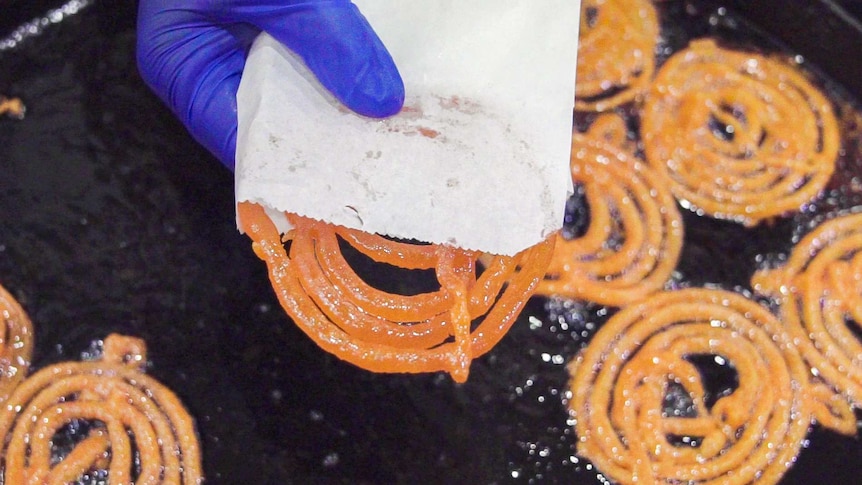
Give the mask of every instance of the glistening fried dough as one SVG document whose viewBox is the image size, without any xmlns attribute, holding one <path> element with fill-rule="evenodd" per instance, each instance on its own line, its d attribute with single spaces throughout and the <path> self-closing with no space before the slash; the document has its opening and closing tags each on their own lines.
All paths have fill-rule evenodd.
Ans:
<svg viewBox="0 0 862 485">
<path fill-rule="evenodd" d="M 857 406 L 862 405 L 862 343 L 851 328 L 862 326 L 862 214 L 851 214 L 838 217 L 823 223 L 808 234 L 795 245 L 787 262 L 780 268 L 759 271 L 753 276 L 752 285 L 756 292 L 776 298 L 780 304 L 780 316 L 805 360 L 812 370 L 810 379 L 816 385 L 821 383 L 835 390 Z M 834 405 L 831 410 L 836 420 L 828 423 L 828 413 L 820 420 L 830 427 L 848 435 L 856 432 L 855 416 L 850 411 L 838 412 Z"/>
<path fill-rule="evenodd" d="M 837 123 L 830 101 L 797 69 L 773 57 L 722 48 L 710 40 L 698 40 L 669 59 L 658 72 L 645 102 L 642 115 L 641 135 L 647 162 L 667 180 L 677 198 L 686 204 L 711 216 L 735 220 L 753 226 L 763 220 L 797 210 L 818 196 L 832 175 L 840 143 Z"/>
<path fill-rule="evenodd" d="M 554 241 L 553 237 L 513 257 L 493 256 L 485 270 L 478 274 L 476 262 L 480 254 L 441 245 L 408 244 L 288 214 L 294 229 L 287 235 L 291 248 L 288 254 L 274 225 L 259 205 L 244 202 L 237 205 L 244 232 L 252 238 L 254 251 L 268 266 L 271 282 L 281 304 L 298 326 L 322 348 L 353 364 L 372 371 L 409 373 L 447 371 L 459 382 L 466 381 L 471 360 L 490 350 L 505 334 L 532 293 L 552 254 Z M 339 246 L 339 238 L 379 264 L 414 270 L 434 270 L 440 289 L 414 295 L 401 295 L 378 290 L 362 279 L 345 259 Z"/>
<path fill-rule="evenodd" d="M 142 340 L 112 334 L 105 340 L 102 361 L 62 363 L 45 368 L 29 377 L 13 392 L 0 412 L 0 436 L 4 437 L 2 450 L 4 483 L 25 485 L 61 484 L 73 482 L 106 471 L 110 484 L 165 484 L 180 485 L 203 483 L 199 447 L 192 419 L 179 400 L 170 390 L 142 372 L 146 349 Z M 72 425 L 87 428 L 86 436 L 64 455 L 57 457 L 53 439 L 65 428 Z"/>
<path fill-rule="evenodd" d="M 635 99 L 647 90 L 655 69 L 655 52 L 659 28 L 657 12 L 649 0 L 585 0 L 582 4 L 578 52 L 575 109 L 579 111 L 606 111 Z"/>
<path fill-rule="evenodd" d="M 576 421 L 579 454 L 591 460 L 603 474 L 620 483 L 761 484 L 777 483 L 798 454 L 808 430 L 810 415 L 809 394 L 795 383 L 801 361 L 776 318 L 767 309 L 737 294 L 718 290 L 692 289 L 656 294 L 622 309 L 605 324 L 572 364 L 570 412 Z M 691 357 L 700 355 L 720 357 L 736 370 L 739 384 L 731 393 L 719 396 L 712 406 L 707 405 L 705 384 Z M 666 398 L 674 386 L 690 398 L 692 415 L 675 415 L 666 409 Z"/>
<path fill-rule="evenodd" d="M 584 235 L 569 240 L 558 234 L 553 258 L 536 292 L 546 295 L 559 295 L 614 306 L 623 306 L 662 288 L 671 275 L 679 259 L 683 238 L 683 224 L 672 194 L 653 170 L 627 152 L 605 141 L 609 137 L 621 141 L 626 135 L 605 116 L 586 135 L 576 134 L 573 138 L 571 168 L 573 182 L 583 186 L 589 211 L 590 223 Z"/>
<path fill-rule="evenodd" d="M 26 313 L 16 300 L 0 285 L 0 402 L 1 404 L 26 375 L 30 366 L 33 346 L 33 325 Z"/>
</svg>

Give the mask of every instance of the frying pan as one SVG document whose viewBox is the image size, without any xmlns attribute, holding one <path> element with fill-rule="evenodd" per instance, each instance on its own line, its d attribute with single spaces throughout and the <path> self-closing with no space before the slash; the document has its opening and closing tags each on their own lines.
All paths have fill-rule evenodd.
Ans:
<svg viewBox="0 0 862 485">
<path fill-rule="evenodd" d="M 136 1 L 95 1 L 10 48 L 0 48 L 0 93 L 21 97 L 29 107 L 24 120 L 0 119 L 0 280 L 32 315 L 36 329 L 35 368 L 93 353 L 97 341 L 113 331 L 140 336 L 148 341 L 152 374 L 178 393 L 198 422 L 208 483 L 313 483 L 600 483 L 601 475 L 587 462 L 575 456 L 575 441 L 562 403 L 567 377 L 565 365 L 613 310 L 562 300 L 532 299 L 509 335 L 491 353 L 473 363 L 469 383 L 456 386 L 447 375 L 377 375 L 357 369 L 319 350 L 282 312 L 269 285 L 265 269 L 234 225 L 232 176 L 195 142 L 138 78 L 133 56 Z M 804 55 L 807 66 L 823 75 L 829 91 L 844 100 L 862 99 L 862 30 L 857 20 L 832 1 L 735 0 L 719 1 L 661 2 L 668 48 L 680 48 L 693 36 L 710 34 L 770 50 L 783 49 Z M 862 203 L 858 185 L 862 162 L 856 135 L 845 124 L 845 151 L 827 197 L 794 216 L 754 229 L 686 214 L 686 243 L 677 280 L 682 285 L 712 284 L 743 291 L 758 262 L 779 259 L 796 236 L 825 214 Z M 862 443 L 817 429 L 783 483 L 808 483 L 827 476 L 832 483 L 853 483 L 862 473 Z M 16 27 L 61 6 L 62 1 L 0 0 L 0 41 Z"/>
</svg>

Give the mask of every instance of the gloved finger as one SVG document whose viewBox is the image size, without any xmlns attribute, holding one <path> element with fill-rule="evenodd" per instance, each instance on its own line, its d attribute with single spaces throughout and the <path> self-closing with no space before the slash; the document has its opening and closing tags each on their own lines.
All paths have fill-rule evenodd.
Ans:
<svg viewBox="0 0 862 485">
<path fill-rule="evenodd" d="M 400 76 L 385 48 L 356 8 L 348 0 L 327 0 L 299 3 L 282 0 L 228 0 L 216 3 L 210 1 L 171 3 L 158 0 L 142 0 L 139 7 L 138 42 L 138 64 L 144 79 L 186 125 L 194 137 L 230 168 L 234 168 L 236 136 L 236 105 L 235 96 L 248 47 L 259 31 L 244 21 L 265 28 L 304 58 L 326 87 L 349 108 L 368 116 L 385 116 L 397 113 L 403 103 L 404 91 Z"/>
<path fill-rule="evenodd" d="M 372 117 L 386 117 L 397 113 L 401 109 L 404 99 L 404 84 L 391 56 L 368 22 L 353 3 L 348 1 L 326 1 L 294 3 L 287 5 L 282 2 L 268 2 L 272 5 L 265 5 L 259 0 L 233 0 L 228 10 L 236 19 L 248 22 L 267 32 L 300 56 L 322 84 L 341 102 L 356 113 Z"/>
<path fill-rule="evenodd" d="M 161 18 L 144 11 L 150 2 L 142 1 L 139 15 L 137 57 L 140 72 L 147 83 L 185 124 L 194 138 L 216 155 L 224 165 L 233 170 L 235 163 L 237 120 L 236 95 L 248 46 L 259 31 L 251 26 L 239 24 L 219 28 L 205 21 L 190 22 L 188 13 L 178 17 L 173 25 L 164 16 L 169 12 L 160 11 Z"/>
</svg>

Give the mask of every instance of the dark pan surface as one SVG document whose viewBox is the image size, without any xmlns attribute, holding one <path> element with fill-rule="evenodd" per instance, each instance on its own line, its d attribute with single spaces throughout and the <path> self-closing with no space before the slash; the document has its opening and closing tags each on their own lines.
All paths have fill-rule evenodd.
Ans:
<svg viewBox="0 0 862 485">
<path fill-rule="evenodd" d="M 36 324 L 35 368 L 78 357 L 109 332 L 123 332 L 148 340 L 152 374 L 177 392 L 197 419 L 209 483 L 566 483 L 598 483 L 597 471 L 574 455 L 575 440 L 561 402 L 567 378 L 564 365 L 606 318 L 609 310 L 568 302 L 533 299 L 510 334 L 489 355 L 474 362 L 468 384 L 455 386 L 447 375 L 376 375 L 354 368 L 319 350 L 289 321 L 276 302 L 262 265 L 234 225 L 232 176 L 199 146 L 140 81 L 133 61 L 135 1 L 97 1 L 12 48 L 0 49 L 0 94 L 22 97 L 29 108 L 25 120 L 0 119 L 0 282 L 20 300 Z M 711 283 L 742 291 L 759 261 L 773 261 L 789 248 L 793 237 L 825 213 L 862 204 L 859 190 L 862 162 L 857 136 L 847 131 L 846 151 L 828 197 L 804 213 L 755 230 L 686 214 L 687 241 L 677 281 L 688 286 Z M 727 2 L 730 9 L 722 16 L 714 2 L 663 3 L 670 48 L 681 47 L 691 36 L 712 33 L 774 49 L 806 35 L 793 33 L 775 45 L 740 22 L 732 7 L 757 20 L 749 2 Z M 862 473 L 862 443 L 817 429 L 783 483 L 800 484 L 827 477 L 830 483 L 854 483 Z M 0 0 L 0 39 L 18 25 L 61 5 L 50 1 Z M 862 91 L 831 65 L 849 64 L 862 70 L 858 50 L 804 55 L 813 66 L 821 66 L 859 99 Z M 794 2 L 761 2 L 792 11 Z M 835 84 L 836 95 L 852 99 Z M 814 13 L 825 4 L 811 1 Z"/>
</svg>

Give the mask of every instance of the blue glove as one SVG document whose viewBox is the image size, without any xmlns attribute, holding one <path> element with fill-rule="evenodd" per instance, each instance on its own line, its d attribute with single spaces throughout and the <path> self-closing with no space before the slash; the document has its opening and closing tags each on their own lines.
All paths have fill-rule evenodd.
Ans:
<svg viewBox="0 0 862 485">
<path fill-rule="evenodd" d="M 232 170 L 235 163 L 237 120 L 236 94 L 247 54 L 252 42 L 261 31 L 266 31 L 302 58 L 321 83 L 345 106 L 364 116 L 383 117 L 395 114 L 403 107 L 404 85 L 390 55 L 356 6 L 347 0 L 140 0 L 138 23 L 137 60 L 143 78 L 184 123 L 194 137 Z"/>
</svg>

